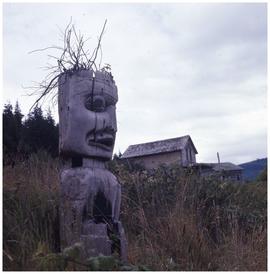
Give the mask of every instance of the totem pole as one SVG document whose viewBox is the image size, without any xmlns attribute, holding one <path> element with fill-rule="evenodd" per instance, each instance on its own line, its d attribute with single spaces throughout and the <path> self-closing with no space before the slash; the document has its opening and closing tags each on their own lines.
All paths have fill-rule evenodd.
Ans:
<svg viewBox="0 0 270 274">
<path fill-rule="evenodd" d="M 105 162 L 111 159 L 117 130 L 116 117 L 116 104 L 118 100 L 117 87 L 111 73 L 105 70 L 94 71 L 90 69 L 79 69 L 81 70 L 69 71 L 61 74 L 58 81 L 59 119 L 59 145 L 62 167 L 60 176 L 61 186 L 60 217 L 61 245 L 62 249 L 78 242 L 83 244 L 87 257 L 117 253 L 121 259 L 126 260 L 127 244 L 123 228 L 119 218 L 121 195 L 121 188 L 115 176 L 105 168 Z"/>
</svg>

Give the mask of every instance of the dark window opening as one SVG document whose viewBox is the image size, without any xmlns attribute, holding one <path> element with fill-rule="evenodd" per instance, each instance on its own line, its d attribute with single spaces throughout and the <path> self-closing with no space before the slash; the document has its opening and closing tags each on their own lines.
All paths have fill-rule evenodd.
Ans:
<svg viewBox="0 0 270 274">
<path fill-rule="evenodd" d="M 100 190 L 95 197 L 94 201 L 93 214 L 94 219 L 95 223 L 111 223 L 112 217 L 112 209 L 110 201 L 108 201 L 104 195 Z"/>
<path fill-rule="evenodd" d="M 87 223 L 88 220 L 93 220 L 96 224 L 101 223 L 105 223 L 107 226 L 107 234 L 109 238 L 111 241 L 111 250 L 112 254 L 115 253 L 119 255 L 120 257 L 121 251 L 121 244 L 119 236 L 119 233 L 118 222 L 114 222 L 112 219 L 112 207 L 110 201 L 107 199 L 102 191 L 98 191 L 94 198 L 94 203 L 92 207 L 90 202 L 85 205 L 84 207 L 82 216 L 83 222 Z"/>
<path fill-rule="evenodd" d="M 83 163 L 83 158 L 79 156 L 75 156 L 77 157 L 72 157 L 72 167 L 82 167 Z"/>
<path fill-rule="evenodd" d="M 189 161 L 189 156 L 188 149 L 186 149 L 186 159 L 188 163 Z"/>
</svg>

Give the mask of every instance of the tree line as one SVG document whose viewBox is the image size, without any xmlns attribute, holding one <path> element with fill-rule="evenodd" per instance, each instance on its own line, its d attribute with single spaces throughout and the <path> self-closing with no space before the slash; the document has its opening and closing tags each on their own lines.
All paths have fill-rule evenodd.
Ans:
<svg viewBox="0 0 270 274">
<path fill-rule="evenodd" d="M 44 113 L 41 107 L 37 106 L 23 119 L 24 116 L 21 111 L 18 101 L 17 101 L 14 108 L 10 103 L 4 104 L 3 115 L 3 156 L 4 164 L 13 164 L 18 160 L 22 160 L 26 158 L 31 154 L 36 152 L 41 149 L 46 151 L 54 157 L 58 156 L 58 142 L 59 128 L 52 116 L 50 110 Z"/>
</svg>

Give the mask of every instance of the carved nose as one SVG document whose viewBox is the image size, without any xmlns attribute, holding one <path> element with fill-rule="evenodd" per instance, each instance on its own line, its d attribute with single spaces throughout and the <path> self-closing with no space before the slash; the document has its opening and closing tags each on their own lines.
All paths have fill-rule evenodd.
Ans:
<svg viewBox="0 0 270 274">
<path fill-rule="evenodd" d="M 117 131 L 116 118 L 115 108 L 110 108 L 106 111 L 108 112 L 96 113 L 95 118 L 95 124 L 94 128 L 96 132 L 99 131 L 110 131 L 115 132 Z"/>
<path fill-rule="evenodd" d="M 113 133 L 115 133 L 117 130 L 116 123 L 112 123 L 114 122 L 112 120 L 110 124 L 107 128 L 107 130 Z"/>
<path fill-rule="evenodd" d="M 104 132 L 113 134 L 115 133 L 117 129 L 116 130 L 115 123 L 110 119 L 103 119 L 102 126 L 100 129 L 100 131 L 104 131 Z"/>
<path fill-rule="evenodd" d="M 114 118 L 115 117 L 108 116 L 106 117 L 104 117 L 102 123 L 102 129 L 100 130 L 103 130 L 109 133 L 113 133 L 112 134 L 116 132 L 117 130 L 116 122 Z"/>
</svg>

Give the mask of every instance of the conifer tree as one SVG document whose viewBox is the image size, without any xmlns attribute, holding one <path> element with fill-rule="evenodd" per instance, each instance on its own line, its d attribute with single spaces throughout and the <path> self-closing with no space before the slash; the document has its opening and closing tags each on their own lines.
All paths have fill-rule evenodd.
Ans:
<svg viewBox="0 0 270 274">
<path fill-rule="evenodd" d="M 58 152 L 58 129 L 55 125 L 55 122 L 52 116 L 50 111 L 48 111 L 46 116 L 44 116 L 41 107 L 35 106 L 32 112 L 29 113 L 27 118 L 24 124 L 24 130 L 23 139 L 24 149 L 27 153 L 31 153 L 36 152 L 41 149 L 43 149 L 47 151 L 54 156 L 57 156 Z"/>
<path fill-rule="evenodd" d="M 4 155 L 5 155 L 16 152 L 16 147 L 15 128 L 15 122 L 13 112 L 13 108 L 11 104 L 9 103 L 4 105 L 3 116 L 3 141 Z"/>
<path fill-rule="evenodd" d="M 22 120 L 23 116 L 18 101 L 17 101 L 14 109 L 11 103 L 4 104 L 3 115 L 3 151 L 4 163 L 8 164 L 16 162 L 16 159 L 22 159 L 39 150 L 45 150 L 55 157 L 58 155 L 58 127 L 53 118 L 50 110 L 44 115 L 41 107 L 37 106 L 27 116 L 24 122 Z"/>
<path fill-rule="evenodd" d="M 15 130 L 14 134 L 15 134 L 14 138 L 16 142 L 16 146 L 17 148 L 16 150 L 17 152 L 21 149 L 19 148 L 21 144 L 20 144 L 22 137 L 22 119 L 24 115 L 21 113 L 21 109 L 20 109 L 18 101 L 16 101 L 16 103 L 13 117 L 14 119 L 15 126 Z"/>
</svg>

